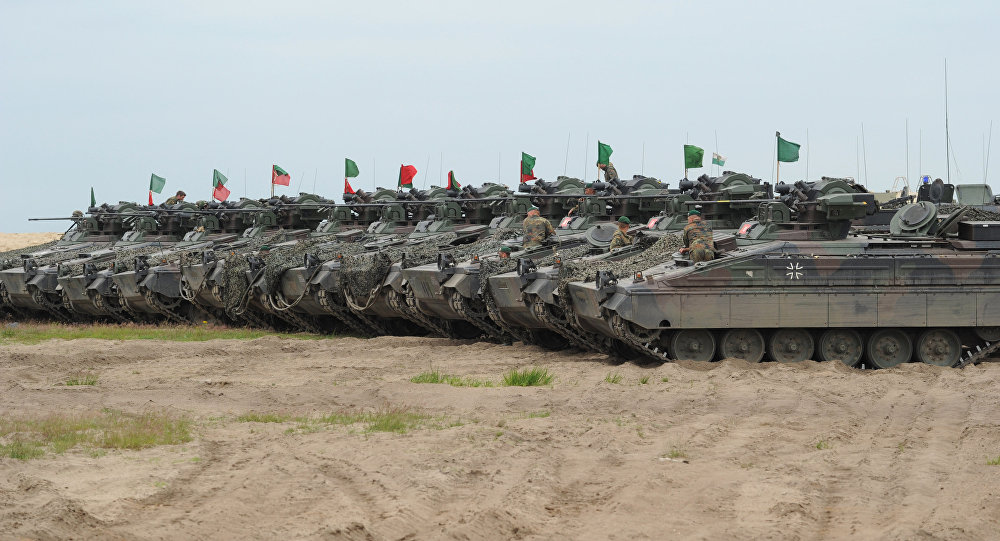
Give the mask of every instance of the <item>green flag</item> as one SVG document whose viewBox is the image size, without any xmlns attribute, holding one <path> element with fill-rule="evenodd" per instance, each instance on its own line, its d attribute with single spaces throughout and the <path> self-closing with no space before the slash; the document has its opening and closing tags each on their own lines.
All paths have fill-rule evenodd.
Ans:
<svg viewBox="0 0 1000 541">
<path fill-rule="evenodd" d="M 608 145 L 598 141 L 598 159 L 597 163 L 605 165 L 609 164 L 610 157 L 613 152 L 612 148 Z"/>
<path fill-rule="evenodd" d="M 216 169 L 213 169 L 213 187 L 217 188 L 224 185 L 229 179 Z"/>
<path fill-rule="evenodd" d="M 698 168 L 703 167 L 702 162 L 703 164 L 704 151 L 703 149 L 693 145 L 684 145 L 684 151 L 685 169 Z"/>
<path fill-rule="evenodd" d="M 96 200 L 94 191 L 93 187 L 91 187 L 90 192 L 90 199 L 91 201 L 90 206 L 92 207 L 96 207 Z"/>
<path fill-rule="evenodd" d="M 345 178 L 353 178 L 359 176 L 359 171 L 358 167 L 354 161 L 348 158 L 345 158 Z"/>
<path fill-rule="evenodd" d="M 535 180 L 536 178 L 532 172 L 536 162 L 536 158 L 522 151 L 520 182 L 523 183 L 531 180 Z"/>
<path fill-rule="evenodd" d="M 793 162 L 798 161 L 800 145 L 783 139 L 780 135 L 780 132 L 776 132 L 777 142 L 777 160 L 780 162 Z"/>
<path fill-rule="evenodd" d="M 152 174 L 150 181 L 149 190 L 158 194 L 160 194 L 165 185 L 165 178 Z"/>
</svg>

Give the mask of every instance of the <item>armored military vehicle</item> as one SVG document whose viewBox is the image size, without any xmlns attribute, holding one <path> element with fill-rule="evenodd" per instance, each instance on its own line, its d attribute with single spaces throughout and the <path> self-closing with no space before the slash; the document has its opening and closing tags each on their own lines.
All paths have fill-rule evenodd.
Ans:
<svg viewBox="0 0 1000 541">
<path fill-rule="evenodd" d="M 843 222 L 863 217 L 869 204 L 850 194 L 836 194 L 801 204 L 795 220 L 789 222 L 793 209 L 771 208 L 763 220 L 745 223 L 736 235 L 742 246 L 710 262 L 693 264 L 678 256 L 671 261 L 621 277 L 609 274 L 597 277 L 594 282 L 568 284 L 579 329 L 613 336 L 652 358 L 710 360 L 719 357 L 739 357 L 756 363 L 766 356 L 782 363 L 814 358 L 853 365 L 863 362 L 876 367 L 889 367 L 913 360 L 944 366 L 975 361 L 996 348 L 1000 339 L 1000 313 L 990 307 L 1000 300 L 994 277 L 997 264 L 994 252 L 1000 244 L 1000 224 L 989 222 L 961 222 L 961 211 L 941 221 L 933 204 L 925 201 L 902 208 L 894 217 L 889 235 L 849 235 Z"/>
<path fill-rule="evenodd" d="M 37 314 L 46 314 L 66 322 L 74 316 L 66 307 L 58 281 L 59 276 L 75 269 L 90 261 L 97 254 L 105 258 L 114 245 L 136 248 L 144 244 L 145 227 L 149 225 L 142 207 L 134 203 L 121 202 L 115 205 L 106 204 L 88 209 L 89 216 L 73 217 L 74 225 L 56 245 L 38 252 L 21 254 L 21 266 L 15 267 L 10 259 L 4 262 L 5 269 L 0 272 L 0 302 L 11 309 Z"/>
<path fill-rule="evenodd" d="M 284 270 L 280 279 L 257 285 L 257 296 L 272 309 L 290 310 L 308 315 L 331 316 L 354 332 L 366 334 L 393 332 L 442 332 L 443 327 L 412 311 L 406 299 L 408 293 L 400 271 L 409 264 L 417 264 L 437 254 L 438 250 L 473 243 L 496 230 L 493 226 L 504 222 L 504 217 L 499 215 L 511 193 L 498 185 L 485 185 L 480 188 L 448 193 L 436 188 L 428 193 L 418 193 L 413 202 L 398 202 L 384 206 L 381 219 L 370 226 L 365 234 L 352 242 L 321 246 L 305 255 L 303 266 Z"/>
</svg>

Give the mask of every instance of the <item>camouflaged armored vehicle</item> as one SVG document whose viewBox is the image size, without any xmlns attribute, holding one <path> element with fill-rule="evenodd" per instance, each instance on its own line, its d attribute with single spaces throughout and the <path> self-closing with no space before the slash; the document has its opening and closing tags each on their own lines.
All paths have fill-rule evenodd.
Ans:
<svg viewBox="0 0 1000 541">
<path fill-rule="evenodd" d="M 501 214 L 511 193 L 500 185 L 488 183 L 478 188 L 465 187 L 460 192 L 433 187 L 429 190 L 413 190 L 391 202 L 382 202 L 379 220 L 370 224 L 363 234 L 355 233 L 336 242 L 296 250 L 302 257 L 300 266 L 290 268 L 284 264 L 269 276 L 263 276 L 254 283 L 254 294 L 268 311 L 283 312 L 303 319 L 330 318 L 339 325 L 362 334 L 394 332 L 410 333 L 421 327 L 424 332 L 439 332 L 438 328 L 410 310 L 400 271 L 406 265 L 421 262 L 423 258 L 435 256 L 440 249 L 468 244 L 490 234 L 492 225 L 504 222 Z"/>
<path fill-rule="evenodd" d="M 476 328 L 479 333 L 493 339 L 508 341 L 515 339 L 535 343 L 555 344 L 545 335 L 532 336 L 531 330 L 508 327 L 496 317 L 495 304 L 484 285 L 489 276 L 513 270 L 519 259 L 525 259 L 541 265 L 549 264 L 557 258 L 572 258 L 606 249 L 617 226 L 610 221 L 629 212 L 640 221 L 661 211 L 665 200 L 679 196 L 679 191 L 671 189 L 656 179 L 636 175 L 631 181 L 613 181 L 609 183 L 593 183 L 594 193 L 588 196 L 578 193 L 580 181 L 562 176 L 558 181 L 561 191 L 555 189 L 544 180 L 522 186 L 519 199 L 512 204 L 512 213 L 520 219 L 510 227 L 517 232 L 508 236 L 508 240 L 471 246 L 466 250 L 441 253 L 435 263 L 408 268 L 404 274 L 412 294 L 412 304 L 423 313 L 447 322 L 464 321 Z M 549 245 L 527 250 L 521 250 L 520 223 L 530 204 L 538 205 L 541 213 L 555 225 L 556 236 Z M 501 245 L 509 246 L 513 252 L 509 259 L 501 259 L 497 253 Z M 557 214 L 568 207 L 567 216 Z"/>
<path fill-rule="evenodd" d="M 871 204 L 857 194 L 836 194 L 798 205 L 795 210 L 773 202 L 761 218 L 744 224 L 736 235 L 740 248 L 724 251 L 713 261 L 694 264 L 680 257 L 629 275 L 599 274 L 593 282 L 575 282 L 568 285 L 577 327 L 583 332 L 596 332 L 611 337 L 652 358 L 708 360 L 735 356 L 755 363 L 766 357 L 783 363 L 813 359 L 888 368 L 910 360 L 945 366 L 979 360 L 1000 345 L 1000 291 L 996 282 L 1000 224 L 993 222 L 962 222 L 962 211 L 940 220 L 935 206 L 927 201 L 905 207 L 896 213 L 888 235 L 849 235 L 846 223 L 864 216 Z"/>
<path fill-rule="evenodd" d="M 570 345 L 610 353 L 620 353 L 621 349 L 601 338 L 581 334 L 573 329 L 567 318 L 568 308 L 559 295 L 559 282 L 569 279 L 568 274 L 579 273 L 582 279 L 589 268 L 610 264 L 620 269 L 623 265 L 649 263 L 669 257 L 681 243 L 677 233 L 686 225 L 688 211 L 696 206 L 700 209 L 706 222 L 713 225 L 717 233 L 734 230 L 744 217 L 754 216 L 763 200 L 752 198 L 766 196 L 770 186 L 744 174 L 727 172 L 717 178 L 704 175 L 695 181 L 681 180 L 679 193 L 654 198 L 660 210 L 656 215 L 636 214 L 630 231 L 646 236 L 636 239 L 634 245 L 605 253 L 612 233 L 617 226 L 609 224 L 604 243 L 581 260 L 574 261 L 574 257 L 560 257 L 553 261 L 520 260 L 510 271 L 489 277 L 489 293 L 494 306 L 494 317 L 504 326 L 529 329 L 535 338 L 549 334 L 542 344 L 556 349 Z"/>
<path fill-rule="evenodd" d="M 9 311 L 18 311 L 37 314 L 47 314 L 61 320 L 69 320 L 74 317 L 64 298 L 58 279 L 62 275 L 75 274 L 74 270 L 83 270 L 83 265 L 96 259 L 114 259 L 114 246 L 136 248 L 147 244 L 144 239 L 150 225 L 142 207 L 134 203 L 121 202 L 116 205 L 102 205 L 88 210 L 90 216 L 72 218 L 74 225 L 57 244 L 39 252 L 20 254 L 20 265 L 13 257 L 3 262 L 4 270 L 0 271 L 0 304 L 7 306 Z"/>
</svg>

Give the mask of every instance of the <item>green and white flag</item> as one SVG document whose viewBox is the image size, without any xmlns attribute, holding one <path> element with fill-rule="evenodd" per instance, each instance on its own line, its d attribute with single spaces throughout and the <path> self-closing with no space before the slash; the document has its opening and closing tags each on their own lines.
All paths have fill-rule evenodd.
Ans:
<svg viewBox="0 0 1000 541">
<path fill-rule="evenodd" d="M 712 159 L 712 163 L 713 165 L 724 166 L 726 159 L 725 157 L 717 153 L 713 152 Z"/>
</svg>

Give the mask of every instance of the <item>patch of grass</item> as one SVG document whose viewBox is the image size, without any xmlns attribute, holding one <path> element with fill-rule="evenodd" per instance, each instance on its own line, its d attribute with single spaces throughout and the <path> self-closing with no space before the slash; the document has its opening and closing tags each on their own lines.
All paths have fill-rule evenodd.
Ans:
<svg viewBox="0 0 1000 541">
<path fill-rule="evenodd" d="M 155 325 L 133 324 L 68 324 L 44 322 L 22 322 L 15 326 L 8 326 L 0 331 L 0 344 L 34 344 L 53 339 L 73 340 L 87 338 L 110 340 L 158 340 L 187 342 L 220 339 L 253 339 L 268 336 L 277 336 L 282 338 L 311 340 L 324 338 L 320 335 L 301 333 L 293 334 L 254 329 L 205 324 L 201 325 L 159 324 Z"/>
<path fill-rule="evenodd" d="M 78 386 L 83 385 L 92 386 L 97 384 L 98 380 L 97 376 L 92 374 L 83 374 L 76 376 L 69 379 L 64 383 L 67 386 Z"/>
<path fill-rule="evenodd" d="M 685 452 L 677 448 L 673 448 L 663 456 L 673 459 L 683 459 L 688 457 Z"/>
<path fill-rule="evenodd" d="M 643 385 L 648 384 L 649 380 L 649 376 L 644 376 L 639 379 L 639 384 Z"/>
<path fill-rule="evenodd" d="M 298 431 L 302 433 L 310 433 L 319 431 L 323 426 L 333 425 L 344 426 L 364 423 L 364 433 L 381 432 L 404 433 L 410 430 L 422 427 L 429 420 L 430 416 L 412 411 L 406 406 L 393 406 L 388 404 L 378 409 L 370 412 L 360 411 L 335 412 L 319 417 L 299 417 L 294 419 L 298 424 L 295 429 L 289 428 L 285 432 L 290 434 Z M 462 426 L 459 424 L 454 424 L 450 426 Z"/>
<path fill-rule="evenodd" d="M 411 378 L 410 381 L 414 383 L 446 384 L 457 387 L 494 387 L 493 382 L 471 378 L 467 378 L 451 375 L 443 374 L 435 370 L 422 373 Z"/>
<path fill-rule="evenodd" d="M 1000 466 L 1000 456 L 996 457 L 998 458 L 992 459 L 988 459 L 986 463 L 987 465 L 994 466 Z"/>
<path fill-rule="evenodd" d="M 521 370 L 513 369 L 503 374 L 503 386 L 522 386 L 526 387 L 533 386 L 542 386 L 549 385 L 554 378 L 554 375 L 549 373 L 547 369 L 535 367 Z"/>
<path fill-rule="evenodd" d="M 151 412 L 140 414 L 132 414 L 111 410 L 106 410 L 99 414 L 68 416 L 50 416 L 38 419 L 0 419 L 0 438 L 11 436 L 13 442 L 3 446 L 0 455 L 23 459 L 36 458 L 49 451 L 59 454 L 78 446 L 94 449 L 140 449 L 154 446 L 184 443 L 191 440 L 191 421 L 185 418 L 161 413 Z M 101 456 L 103 452 L 93 451 L 92 456 Z"/>
<path fill-rule="evenodd" d="M 536 412 L 530 412 L 527 414 L 527 418 L 545 418 L 550 417 L 551 413 L 547 411 L 540 411 Z"/>
<path fill-rule="evenodd" d="M 251 412 L 239 416 L 235 419 L 239 422 L 270 423 L 282 423 L 287 421 L 291 418 L 286 415 L 275 414 L 271 413 L 259 413 Z"/>
<path fill-rule="evenodd" d="M 669 378 L 667 377 L 663 377 L 662 379 L 661 377 L 661 382 L 665 382 L 663 383 L 669 382 Z"/>
<path fill-rule="evenodd" d="M 3 457 L 27 461 L 42 456 L 44 452 L 40 445 L 34 442 L 27 442 L 19 440 L 15 440 L 9 444 L 0 444 L 0 457 Z"/>
<path fill-rule="evenodd" d="M 822 441 L 817 442 L 815 446 L 817 450 L 822 450 L 829 449 L 830 447 L 829 443 L 824 440 L 820 440 Z"/>
<path fill-rule="evenodd" d="M 617 372 L 609 372 L 604 379 L 605 382 L 613 384 L 619 384 L 623 381 L 623 376 Z"/>
</svg>

